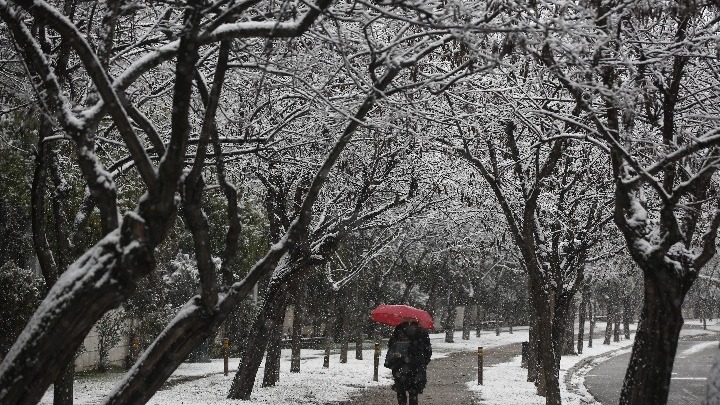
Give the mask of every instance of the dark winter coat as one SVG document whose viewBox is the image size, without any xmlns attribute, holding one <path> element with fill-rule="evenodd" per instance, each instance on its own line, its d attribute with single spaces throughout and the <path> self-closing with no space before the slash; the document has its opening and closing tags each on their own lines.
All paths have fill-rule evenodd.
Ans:
<svg viewBox="0 0 720 405">
<path fill-rule="evenodd" d="M 395 381 L 395 390 L 399 389 L 421 393 L 425 387 L 427 381 L 426 372 L 426 368 L 432 355 L 432 349 L 429 337 L 428 332 L 418 324 L 405 322 L 396 327 L 388 343 L 388 351 L 385 364 L 385 367 L 392 369 L 393 377 Z M 400 347 L 401 356 L 394 355 L 393 349 Z"/>
</svg>

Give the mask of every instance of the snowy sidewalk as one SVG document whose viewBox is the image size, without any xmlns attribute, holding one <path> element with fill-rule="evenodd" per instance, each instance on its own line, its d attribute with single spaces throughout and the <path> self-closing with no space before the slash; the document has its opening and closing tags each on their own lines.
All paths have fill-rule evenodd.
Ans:
<svg viewBox="0 0 720 405">
<path fill-rule="evenodd" d="M 584 386 L 584 375 L 598 364 L 612 357 L 630 351 L 634 340 L 634 324 L 631 339 L 627 340 L 623 338 L 618 342 L 613 342 L 609 345 L 603 345 L 605 324 L 598 322 L 596 329 L 598 338 L 593 339 L 593 348 L 583 348 L 583 354 L 574 356 L 564 356 L 561 360 L 560 380 L 562 403 L 566 405 L 575 405 L 598 404 Z M 520 355 L 508 362 L 495 365 L 484 373 L 484 386 L 478 386 L 476 380 L 469 379 L 466 383 L 467 388 L 475 393 L 480 404 L 495 405 L 513 404 L 518 405 L 545 405 L 545 398 L 536 395 L 535 384 L 527 382 L 527 370 L 520 367 Z M 705 331 L 697 321 L 688 320 L 681 332 L 681 338 L 702 335 L 717 335 L 720 330 L 720 325 L 713 323 Z"/>
</svg>

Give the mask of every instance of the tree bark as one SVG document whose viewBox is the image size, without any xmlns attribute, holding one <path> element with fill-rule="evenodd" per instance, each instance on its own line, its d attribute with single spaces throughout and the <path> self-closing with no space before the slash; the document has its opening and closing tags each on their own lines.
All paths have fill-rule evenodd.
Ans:
<svg viewBox="0 0 720 405">
<path fill-rule="evenodd" d="M 228 395 L 229 399 L 242 399 L 246 400 L 250 398 L 258 369 L 265 354 L 271 332 L 276 326 L 275 321 L 279 316 L 280 310 L 284 310 L 285 298 L 288 286 L 277 279 L 273 279 L 268 286 L 263 304 L 251 328 L 251 333 L 246 342 L 241 357 L 237 372 L 234 378 Z"/>
<path fill-rule="evenodd" d="M 584 326 L 586 319 L 587 297 L 587 288 L 588 290 L 587 283 L 582 289 L 581 299 L 578 310 L 578 317 L 579 323 L 577 343 L 577 353 L 582 355 L 584 343 Z"/>
<path fill-rule="evenodd" d="M 470 337 L 471 321 L 472 306 L 466 305 L 463 312 L 463 323 L 462 340 L 469 340 Z"/>
<path fill-rule="evenodd" d="M 562 334 L 564 326 L 563 322 L 558 322 L 558 315 L 555 308 L 555 298 L 549 294 L 542 297 L 545 303 L 539 310 L 538 328 L 539 350 L 538 356 L 541 368 L 540 378 L 538 386 L 538 394 L 545 397 L 547 405 L 560 405 L 561 401 L 559 386 L 559 376 L 560 344 L 562 343 L 559 339 Z"/>
<path fill-rule="evenodd" d="M 482 316 L 483 310 L 479 302 L 476 305 L 476 337 L 480 337 L 481 336 L 482 324 Z"/>
<path fill-rule="evenodd" d="M 562 355 L 576 355 L 575 348 L 575 336 L 574 332 L 575 310 L 574 300 L 571 300 L 570 307 L 567 312 L 567 316 L 565 320 L 565 328 L 563 338 Z"/>
<path fill-rule="evenodd" d="M 326 320 L 324 332 L 324 346 L 325 352 L 323 364 L 323 368 L 329 368 L 330 364 L 330 353 L 333 343 L 333 325 L 335 324 L 336 314 L 336 309 L 335 298 L 336 297 L 333 296 L 329 297 L 330 303 L 328 310 L 328 316 Z"/>
<path fill-rule="evenodd" d="M 356 288 L 354 312 L 354 327 L 353 329 L 355 337 L 355 356 L 356 360 L 363 360 L 363 332 L 365 324 L 365 320 L 367 319 L 367 313 L 362 296 L 360 287 L 361 283 L 361 279 L 357 278 L 355 285 Z"/>
<path fill-rule="evenodd" d="M 673 366 L 678 344 L 679 335 L 684 321 L 681 312 L 681 306 L 684 299 L 685 292 L 681 290 L 681 283 L 666 274 L 672 270 L 654 269 L 654 277 L 645 277 L 643 305 L 639 321 L 629 365 L 625 377 L 620 398 L 620 405 L 659 404 L 667 404 L 668 395 Z"/>
<path fill-rule="evenodd" d="M 349 295 L 347 289 L 340 293 L 341 307 L 340 313 L 341 319 L 340 325 L 341 329 L 340 334 L 341 341 L 340 356 L 339 362 L 343 364 L 347 363 L 348 359 L 349 344 L 350 338 L 349 323 L 350 325 Z"/>
<path fill-rule="evenodd" d="M 287 293 L 277 298 L 282 302 L 276 304 L 272 320 L 273 326 L 271 330 L 267 345 L 267 349 L 262 387 L 275 386 L 279 380 L 280 370 L 280 363 L 282 340 L 284 322 L 287 305 Z"/>
<path fill-rule="evenodd" d="M 613 341 L 615 342 L 619 342 L 620 340 L 620 336 L 621 332 L 620 330 L 621 318 L 620 305 L 615 304 L 614 307 L 615 311 L 613 316 L 614 320 L 613 335 Z"/>
<path fill-rule="evenodd" d="M 630 339 L 630 324 L 632 321 L 633 316 L 632 312 L 632 300 L 627 295 L 623 301 L 623 330 L 625 339 L 628 340 Z"/>
<path fill-rule="evenodd" d="M 454 343 L 454 327 L 457 313 L 455 305 L 455 294 L 454 287 L 451 282 L 448 288 L 448 294 L 446 304 L 446 315 L 443 322 L 445 330 L 445 342 L 450 343 Z"/>
<path fill-rule="evenodd" d="M 528 382 L 540 383 L 541 367 L 539 357 L 540 346 L 538 332 L 538 320 L 540 316 L 540 307 L 541 303 L 538 292 L 538 283 L 532 280 L 533 275 L 528 272 L 528 292 L 529 306 L 531 310 L 531 314 L 529 322 L 529 344 L 528 367 Z"/>
<path fill-rule="evenodd" d="M 291 348 L 291 362 L 290 373 L 296 373 L 300 372 L 301 344 L 302 334 L 302 330 L 304 322 L 305 308 L 305 301 L 307 290 L 305 283 L 298 283 L 295 288 L 294 301 L 294 306 Z"/>
<path fill-rule="evenodd" d="M 611 304 L 609 298 L 607 302 L 606 320 L 606 324 L 605 335 L 603 345 L 609 345 L 611 341 L 612 335 L 612 330 L 614 311 Z"/>
<path fill-rule="evenodd" d="M 72 405 L 74 400 L 73 392 L 75 364 L 74 357 L 67 365 L 65 369 L 62 373 L 59 378 L 55 380 L 53 390 L 54 391 L 53 398 L 53 405 Z"/>
<path fill-rule="evenodd" d="M 589 315 L 588 313 L 589 319 L 589 323 L 588 344 L 588 348 L 592 348 L 593 344 L 594 334 L 596 322 L 595 315 L 595 305 L 592 300 L 592 296 L 590 294 L 589 299 L 589 303 L 588 307 Z"/>
</svg>

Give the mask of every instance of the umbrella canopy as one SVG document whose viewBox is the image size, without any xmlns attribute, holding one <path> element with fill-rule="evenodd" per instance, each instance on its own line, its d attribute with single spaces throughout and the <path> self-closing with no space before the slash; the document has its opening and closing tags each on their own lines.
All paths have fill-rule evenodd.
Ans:
<svg viewBox="0 0 720 405">
<path fill-rule="evenodd" d="M 434 323 L 432 318 L 428 312 L 417 308 L 405 305 L 380 305 L 371 312 L 371 320 L 389 325 L 394 327 L 404 322 L 416 321 L 425 329 L 434 329 Z"/>
</svg>

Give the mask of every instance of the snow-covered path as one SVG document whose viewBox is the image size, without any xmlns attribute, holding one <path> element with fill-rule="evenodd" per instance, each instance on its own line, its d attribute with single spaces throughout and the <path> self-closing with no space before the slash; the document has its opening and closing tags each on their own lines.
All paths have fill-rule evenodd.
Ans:
<svg viewBox="0 0 720 405">
<path fill-rule="evenodd" d="M 284 350 L 281 366 L 281 379 L 276 387 L 261 388 L 263 365 L 259 371 L 252 397 L 250 401 L 236 401 L 225 398 L 239 359 L 230 359 L 231 371 L 228 376 L 223 376 L 223 360 L 214 360 L 210 363 L 185 363 L 175 372 L 164 388 L 150 400 L 148 404 L 191 404 L 195 405 L 238 404 L 248 405 L 267 404 L 287 405 L 296 404 L 336 404 L 356 396 L 364 389 L 392 385 L 389 370 L 380 367 L 379 382 L 372 381 L 373 369 L 373 351 L 369 349 L 363 352 L 363 360 L 354 360 L 354 350 L 349 353 L 348 363 L 340 365 L 338 352 L 331 356 L 330 368 L 323 369 L 323 353 L 319 350 L 303 350 L 301 373 L 289 373 L 289 350 Z M 544 404 L 544 398 L 535 395 L 534 384 L 526 382 L 526 369 L 521 368 L 519 356 L 508 362 L 489 367 L 484 374 L 484 386 L 477 386 L 477 368 L 463 381 L 458 381 L 458 388 L 467 388 L 481 404 Z M 561 364 L 562 395 L 564 404 L 584 404 L 594 402 L 583 386 L 584 373 L 603 358 L 604 353 L 630 347 L 633 340 L 625 340 L 609 345 L 602 345 L 602 338 L 597 338 L 592 349 L 585 348 L 583 355 L 563 357 Z M 479 337 L 472 336 L 470 340 L 462 340 L 459 332 L 455 332 L 455 343 L 445 343 L 443 333 L 430 334 L 434 352 L 433 358 L 437 359 L 455 352 L 476 352 L 478 346 L 490 348 L 512 344 L 528 340 L 527 328 L 522 328 L 511 335 L 505 330 L 499 337 L 493 332 L 485 332 Z M 121 372 L 78 378 L 75 383 L 75 403 L 79 405 L 101 403 L 104 397 L 121 377 Z M 717 333 L 720 327 L 712 325 L 713 332 L 700 329 L 683 329 L 683 334 Z M 43 398 L 42 404 L 52 404 L 52 387 Z M 598 323 L 597 330 L 603 330 L 604 326 Z"/>
</svg>

